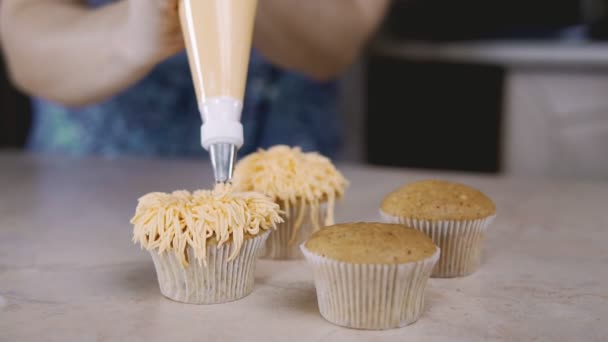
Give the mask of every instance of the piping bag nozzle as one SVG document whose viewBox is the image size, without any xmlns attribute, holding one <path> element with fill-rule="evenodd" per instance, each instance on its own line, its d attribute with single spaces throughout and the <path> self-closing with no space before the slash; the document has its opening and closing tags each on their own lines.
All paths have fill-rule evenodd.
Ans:
<svg viewBox="0 0 608 342">
<path fill-rule="evenodd" d="M 237 149 L 236 145 L 228 143 L 216 143 L 209 146 L 210 157 L 213 168 L 215 180 L 216 183 L 227 183 L 232 180 L 234 165 L 236 161 Z"/>
<path fill-rule="evenodd" d="M 201 127 L 201 143 L 203 147 L 209 151 L 214 173 L 216 183 L 225 183 L 231 181 L 234 167 L 236 160 L 237 151 L 243 144 L 243 127 L 240 121 L 242 106 L 242 102 L 234 98 L 224 96 L 209 99 L 201 104 L 200 109 L 202 115 L 203 123 Z"/>
</svg>

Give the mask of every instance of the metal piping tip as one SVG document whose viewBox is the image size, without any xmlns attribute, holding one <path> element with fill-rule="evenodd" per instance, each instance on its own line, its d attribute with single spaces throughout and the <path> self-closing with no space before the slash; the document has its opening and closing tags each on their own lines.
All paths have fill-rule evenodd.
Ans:
<svg viewBox="0 0 608 342">
<path fill-rule="evenodd" d="M 225 143 L 217 143 L 209 146 L 210 157 L 214 172 L 215 182 L 218 183 L 226 183 L 231 181 L 232 179 L 234 167 L 236 160 L 237 149 L 236 145 Z"/>
</svg>

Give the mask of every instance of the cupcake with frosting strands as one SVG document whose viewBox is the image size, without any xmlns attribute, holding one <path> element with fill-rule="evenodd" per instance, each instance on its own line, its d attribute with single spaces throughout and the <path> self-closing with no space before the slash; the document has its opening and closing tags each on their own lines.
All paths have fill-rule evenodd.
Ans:
<svg viewBox="0 0 608 342">
<path fill-rule="evenodd" d="M 133 225 L 133 241 L 150 252 L 155 266 L 161 292 L 165 296 L 176 301 L 197 304 L 210 304 L 232 301 L 246 296 L 253 291 L 255 260 L 263 247 L 270 231 L 277 224 L 282 222 L 279 206 L 263 194 L 252 192 L 235 192 L 231 186 L 219 185 L 213 190 L 200 190 L 193 193 L 186 191 L 176 191 L 172 193 L 153 192 L 145 195 L 139 199 L 135 214 L 131 221 Z"/>
<path fill-rule="evenodd" d="M 234 187 L 242 191 L 254 191 L 262 193 L 270 197 L 279 204 L 284 214 L 284 220 L 270 236 L 267 242 L 263 257 L 275 259 L 287 259 L 302 258 L 302 253 L 299 249 L 299 244 L 308 238 L 313 231 L 334 223 L 334 213 L 336 201 L 343 196 L 348 183 L 344 177 L 335 167 L 329 159 L 317 153 L 306 153 L 297 147 L 292 148 L 284 145 L 279 145 L 266 150 L 261 150 L 246 157 L 237 163 L 234 174 Z"/>
</svg>

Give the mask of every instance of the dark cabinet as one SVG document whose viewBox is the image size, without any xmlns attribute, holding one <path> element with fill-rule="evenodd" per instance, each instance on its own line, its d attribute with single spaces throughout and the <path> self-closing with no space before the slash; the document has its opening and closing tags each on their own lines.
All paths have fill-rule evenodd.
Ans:
<svg viewBox="0 0 608 342">
<path fill-rule="evenodd" d="M 30 106 L 28 98 L 16 90 L 9 81 L 3 61 L 0 55 L 0 148 L 22 148 L 26 141 L 31 121 Z"/>
</svg>

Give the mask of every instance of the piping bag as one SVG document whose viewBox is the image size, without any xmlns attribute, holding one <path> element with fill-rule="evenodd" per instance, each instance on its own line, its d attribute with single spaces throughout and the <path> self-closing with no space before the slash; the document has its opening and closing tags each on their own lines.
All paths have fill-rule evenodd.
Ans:
<svg viewBox="0 0 608 342">
<path fill-rule="evenodd" d="M 249 60 L 257 0 L 179 0 L 180 20 L 199 109 L 203 123 L 201 127 L 201 145 L 209 152 L 216 182 L 231 182 L 237 151 L 243 144 L 243 127 L 240 121 L 243 103 Z"/>
</svg>

